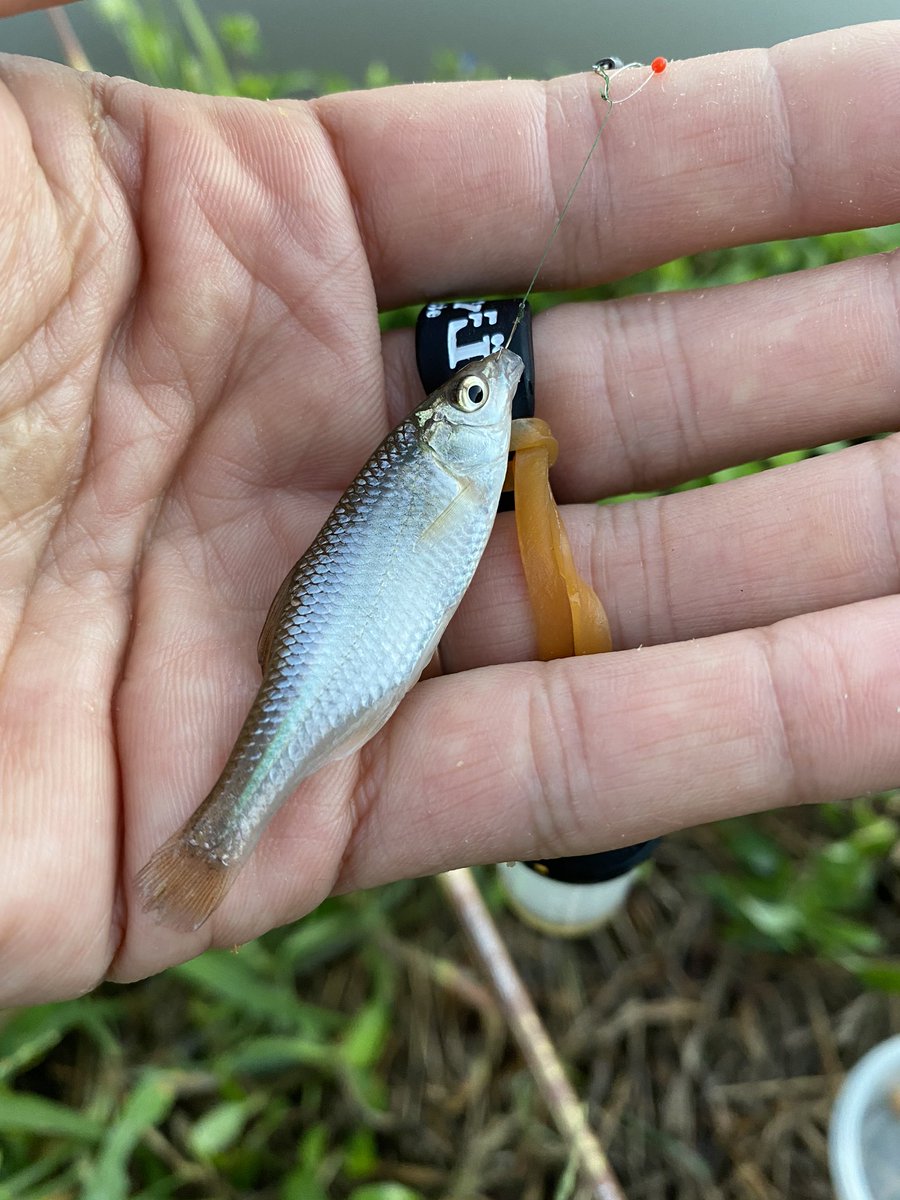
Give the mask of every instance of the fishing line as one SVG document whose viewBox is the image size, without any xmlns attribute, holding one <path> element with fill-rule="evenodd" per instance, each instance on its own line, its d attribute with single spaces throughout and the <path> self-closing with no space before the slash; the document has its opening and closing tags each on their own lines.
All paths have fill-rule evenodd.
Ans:
<svg viewBox="0 0 900 1200">
<path fill-rule="evenodd" d="M 559 214 L 548 238 L 534 273 L 520 302 L 517 314 L 503 348 L 508 349 L 525 311 L 525 305 L 536 284 L 537 280 L 605 128 L 612 115 L 615 106 L 620 105 L 633 98 L 646 87 L 655 76 L 663 73 L 668 65 L 666 57 L 658 56 L 649 64 L 649 73 L 643 81 L 625 96 L 613 100 L 610 94 L 611 78 L 621 70 L 644 67 L 642 63 L 631 63 L 620 66 L 612 59 L 602 59 L 593 65 L 592 70 L 601 80 L 600 96 L 607 108 L 584 160 L 570 188 Z"/>
</svg>

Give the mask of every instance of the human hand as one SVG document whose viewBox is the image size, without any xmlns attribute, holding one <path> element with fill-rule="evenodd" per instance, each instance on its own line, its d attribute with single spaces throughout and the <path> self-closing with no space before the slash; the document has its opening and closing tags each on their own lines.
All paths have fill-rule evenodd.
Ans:
<svg viewBox="0 0 900 1200">
<path fill-rule="evenodd" d="M 713 292 L 564 306 L 535 321 L 538 406 L 562 444 L 555 479 L 577 557 L 606 604 L 619 654 L 544 664 L 529 661 L 533 638 L 511 521 L 502 517 L 479 573 L 441 647 L 444 676 L 420 683 L 369 747 L 309 780 L 277 816 L 222 908 L 195 934 L 174 934 L 138 909 L 134 872 L 200 801 L 217 775 L 257 686 L 256 637 L 275 589 L 370 451 L 418 397 L 410 332 L 380 336 L 376 310 L 430 298 L 522 289 L 603 112 L 596 78 L 416 87 L 269 104 L 171 94 L 18 58 L 0 64 L 2 472 L 2 836 L 0 868 L 0 1004 L 31 1002 L 85 991 L 106 975 L 131 980 L 218 944 L 235 944 L 306 912 L 328 894 L 467 863 L 590 852 L 736 813 L 884 788 L 900 780 L 900 612 L 896 539 L 900 470 L 893 438 L 704 491 L 597 509 L 594 497 L 662 486 L 749 458 L 888 429 L 895 421 L 898 381 L 896 258 L 885 256 Z M 899 84 L 900 22 L 829 33 L 776 48 L 671 64 L 664 77 L 614 113 L 548 261 L 543 286 L 584 286 L 703 248 L 900 220 L 900 146 L 883 110 Z"/>
</svg>

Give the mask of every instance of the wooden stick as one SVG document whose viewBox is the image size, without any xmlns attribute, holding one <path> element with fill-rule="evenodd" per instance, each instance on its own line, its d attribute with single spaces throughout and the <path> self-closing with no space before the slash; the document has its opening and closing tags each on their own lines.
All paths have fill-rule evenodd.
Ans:
<svg viewBox="0 0 900 1200">
<path fill-rule="evenodd" d="M 47 15 L 60 42 L 67 64 L 74 69 L 83 72 L 92 70 L 90 62 L 67 14 L 59 7 L 47 9 Z"/>
<path fill-rule="evenodd" d="M 587 1122 L 582 1105 L 567 1078 L 560 1060 L 482 897 L 471 871 L 464 868 L 441 874 L 437 880 L 450 900 L 479 960 L 493 984 L 511 1031 L 560 1132 L 567 1140 L 595 1200 L 626 1200 L 599 1141 Z"/>
</svg>

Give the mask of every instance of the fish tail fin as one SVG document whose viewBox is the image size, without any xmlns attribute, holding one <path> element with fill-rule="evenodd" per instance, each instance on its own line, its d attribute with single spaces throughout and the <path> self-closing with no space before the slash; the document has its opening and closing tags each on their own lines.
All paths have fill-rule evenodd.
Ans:
<svg viewBox="0 0 900 1200">
<path fill-rule="evenodd" d="M 191 844 L 183 827 L 157 849 L 136 876 L 135 882 L 144 912 L 153 913 L 159 922 L 182 932 L 194 931 L 203 925 L 224 898 L 239 870 L 239 864 L 226 865 Z"/>
</svg>

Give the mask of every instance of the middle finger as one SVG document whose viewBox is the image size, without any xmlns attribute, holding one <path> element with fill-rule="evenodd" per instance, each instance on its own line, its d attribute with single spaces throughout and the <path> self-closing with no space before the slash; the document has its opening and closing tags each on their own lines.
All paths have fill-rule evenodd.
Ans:
<svg viewBox="0 0 900 1200">
<path fill-rule="evenodd" d="M 576 560 L 605 604 L 616 649 L 704 637 L 743 628 L 769 625 L 788 617 L 900 592 L 896 530 L 900 516 L 900 437 L 893 437 L 708 488 L 611 506 L 582 505 L 568 507 L 564 513 Z M 442 662 L 448 671 L 534 657 L 533 622 L 519 562 L 513 518 L 503 514 L 476 577 L 442 643 Z"/>
<path fill-rule="evenodd" d="M 554 482 L 560 498 L 581 500 L 664 487 L 734 464 L 786 451 L 895 428 L 900 349 L 897 337 L 898 254 L 873 255 L 836 265 L 763 280 L 697 291 L 641 296 L 614 302 L 562 306 L 534 322 L 539 414 L 550 422 L 561 444 Z"/>
<path fill-rule="evenodd" d="M 536 414 L 549 422 L 561 446 L 552 484 L 560 501 L 585 501 L 632 492 L 663 489 L 722 468 L 792 450 L 888 431 L 896 426 L 896 400 L 900 368 L 900 344 L 896 335 L 899 255 L 893 252 L 773 278 L 701 290 L 644 295 L 615 301 L 565 304 L 535 317 Z M 391 419 L 400 420 L 422 389 L 415 378 L 411 331 L 386 334 L 384 348 Z"/>
</svg>

